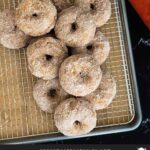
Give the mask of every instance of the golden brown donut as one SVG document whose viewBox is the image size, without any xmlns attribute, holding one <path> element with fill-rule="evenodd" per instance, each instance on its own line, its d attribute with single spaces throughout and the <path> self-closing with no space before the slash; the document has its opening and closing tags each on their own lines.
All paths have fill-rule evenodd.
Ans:
<svg viewBox="0 0 150 150">
<path fill-rule="evenodd" d="M 58 76 L 58 70 L 62 62 L 67 56 L 67 49 L 65 45 L 60 41 L 51 37 L 45 37 L 38 40 L 32 44 L 28 46 L 27 51 L 28 65 L 31 72 L 34 76 L 41 78 L 45 80 L 50 80 Z"/>
<path fill-rule="evenodd" d="M 40 79 L 41 80 L 38 80 L 33 89 L 33 93 L 34 99 L 35 99 L 37 104 L 40 108 L 42 110 L 49 113 L 53 113 L 55 110 L 55 109 L 61 101 L 66 99 L 68 96 L 68 95 L 61 87 L 57 78 L 54 79 L 50 80 L 48 80 L 48 81 Z"/>
<path fill-rule="evenodd" d="M 2 12 L 0 12 L 0 35 L 1 33 L 0 39 L 0 43 L 5 47 L 11 49 L 17 49 L 25 47 L 28 43 L 30 39 L 30 37 L 26 35 L 25 34 L 25 33 L 19 30 L 16 25 L 15 18 L 15 11 L 13 10 L 9 10 L 7 9 Z"/>
<path fill-rule="evenodd" d="M 65 9 L 71 7 L 73 5 L 73 1 L 75 0 L 52 0 L 57 9 L 58 12 L 60 12 Z"/>
<path fill-rule="evenodd" d="M 87 101 L 82 98 L 70 98 L 60 103 L 56 109 L 54 114 L 54 118 L 55 124 L 59 131 L 65 135 L 68 136 L 77 136 L 89 133 L 92 130 L 96 127 L 96 124 L 97 118 L 95 110 L 93 109 L 91 104 Z"/>
<path fill-rule="evenodd" d="M 98 27 L 100 27 L 106 23 L 109 19 L 111 15 L 111 4 L 110 0 L 75 0 L 75 5 L 79 6 L 82 10 L 83 11 L 88 14 L 88 16 L 92 17 L 94 19 L 97 26 Z"/>
<path fill-rule="evenodd" d="M 60 83 L 63 89 L 70 94 L 76 96 L 84 96 L 88 94 L 89 94 L 95 90 L 96 90 L 99 85 L 101 80 L 102 74 L 100 67 L 96 62 L 90 55 L 86 54 L 77 54 L 79 55 L 74 55 L 67 58 L 61 65 L 59 72 L 59 77 Z"/>
<path fill-rule="evenodd" d="M 85 53 L 93 55 L 93 57 L 97 62 L 99 65 L 103 64 L 106 60 L 109 54 L 110 50 L 110 45 L 108 39 L 99 31 L 97 31 L 95 37 L 90 43 L 83 47 L 74 48 L 73 53 L 77 54 L 81 53 Z"/>
<path fill-rule="evenodd" d="M 96 26 L 94 20 L 86 15 L 87 14 L 81 14 L 81 10 L 77 7 L 72 6 L 72 7 L 69 8 L 62 11 L 60 15 L 56 24 L 55 29 L 56 36 L 64 42 L 69 46 L 75 47 L 79 47 L 84 46 L 92 40 L 93 40 L 95 34 L 96 28 Z"/>
<path fill-rule="evenodd" d="M 106 72 L 104 73 L 103 74 L 102 79 L 100 85 L 97 90 L 90 94 L 85 97 L 88 101 L 90 101 L 93 106 L 96 110 L 104 109 L 105 108 L 109 106 L 107 105 L 110 105 L 112 101 L 115 97 L 117 91 L 116 86 L 116 82 L 114 78 L 107 72 Z"/>
<path fill-rule="evenodd" d="M 52 28 L 53 30 L 56 21 L 57 15 L 57 11 L 55 7 L 51 1 L 49 0 L 23 0 L 18 7 L 16 11 L 17 26 L 23 31 L 27 34 L 33 36 L 40 36 L 45 34 L 51 31 Z"/>
</svg>

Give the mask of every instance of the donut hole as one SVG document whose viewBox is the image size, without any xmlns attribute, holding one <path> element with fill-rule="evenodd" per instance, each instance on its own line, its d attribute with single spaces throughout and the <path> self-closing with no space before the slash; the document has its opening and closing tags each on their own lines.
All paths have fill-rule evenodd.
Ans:
<svg viewBox="0 0 150 150">
<path fill-rule="evenodd" d="M 78 27 L 77 28 L 77 23 L 73 22 L 75 23 L 72 23 L 71 28 L 74 33 L 76 31 Z"/>
<path fill-rule="evenodd" d="M 90 9 L 92 10 L 96 10 L 96 8 L 94 4 L 90 4 Z"/>
<path fill-rule="evenodd" d="M 57 93 L 56 89 L 51 89 L 50 91 L 49 89 L 48 96 L 53 97 L 54 97 L 58 94 Z"/>
<path fill-rule="evenodd" d="M 80 127 L 82 124 L 80 121 L 76 120 L 74 123 L 74 126 L 76 126 Z"/>
<path fill-rule="evenodd" d="M 50 60 L 54 57 L 52 56 L 47 54 L 45 55 L 46 61 L 52 61 Z"/>
<path fill-rule="evenodd" d="M 93 45 L 91 45 L 93 44 L 89 45 L 85 48 L 88 48 L 86 49 L 90 51 L 93 50 Z"/>
<path fill-rule="evenodd" d="M 36 17 L 34 18 L 38 17 L 38 14 L 37 13 L 33 13 L 32 16 L 32 17 Z"/>
</svg>

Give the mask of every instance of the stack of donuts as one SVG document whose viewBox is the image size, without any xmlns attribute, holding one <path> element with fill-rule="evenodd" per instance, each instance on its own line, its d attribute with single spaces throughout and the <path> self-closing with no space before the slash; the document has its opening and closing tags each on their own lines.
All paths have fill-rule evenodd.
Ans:
<svg viewBox="0 0 150 150">
<path fill-rule="evenodd" d="M 108 40 L 98 28 L 107 23 L 111 15 L 111 2 L 108 0 L 34 0 L 22 0 L 17 9 L 15 10 L 5 10 L 0 13 L 0 43 L 5 47 L 12 49 L 26 48 L 27 52 L 28 67 L 31 73 L 39 79 L 33 89 L 33 95 L 36 102 L 40 109 L 48 113 L 53 113 L 56 126 L 60 132 L 67 136 L 77 136 L 89 133 L 91 131 L 96 127 L 97 118 L 96 111 L 99 110 L 104 109 L 110 105 L 116 94 L 116 82 L 108 71 L 101 69 L 101 65 L 106 61 L 110 51 L 110 45 Z"/>
</svg>

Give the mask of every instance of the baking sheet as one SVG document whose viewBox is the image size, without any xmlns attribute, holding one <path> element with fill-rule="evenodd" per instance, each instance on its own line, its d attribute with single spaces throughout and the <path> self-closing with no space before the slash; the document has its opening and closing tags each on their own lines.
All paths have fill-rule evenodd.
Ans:
<svg viewBox="0 0 150 150">
<path fill-rule="evenodd" d="M 54 124 L 53 114 L 48 114 L 40 110 L 37 106 L 33 98 L 32 93 L 32 88 L 38 78 L 33 77 L 27 67 L 26 49 L 14 50 L 10 50 L 5 48 L 0 45 L 0 140 L 12 139 L 17 138 L 28 137 L 47 134 L 53 134 L 58 132 Z M 123 124 L 127 124 L 131 122 L 135 115 L 133 100 L 133 95 L 131 87 L 130 78 L 127 62 L 125 44 L 125 40 L 122 33 L 123 29 L 121 22 L 121 16 L 119 9 L 119 5 L 117 0 L 111 0 L 112 4 L 112 14 L 111 18 L 108 23 L 99 29 L 108 37 L 111 47 L 111 51 L 106 63 L 103 65 L 115 78 L 117 82 L 117 95 L 112 104 L 106 109 L 97 112 L 98 119 L 97 124 L 97 128 L 102 128 L 109 126 L 119 126 Z M 14 0 L 0 0 L 0 9 L 2 10 L 6 8 L 15 9 L 20 1 Z"/>
</svg>

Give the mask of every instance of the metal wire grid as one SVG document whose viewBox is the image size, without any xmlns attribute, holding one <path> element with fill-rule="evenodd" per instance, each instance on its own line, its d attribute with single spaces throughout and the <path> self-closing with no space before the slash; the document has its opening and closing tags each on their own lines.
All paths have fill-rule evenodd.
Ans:
<svg viewBox="0 0 150 150">
<path fill-rule="evenodd" d="M 134 108 L 132 90 L 130 81 L 129 70 L 127 62 L 126 51 L 127 51 L 123 34 L 123 29 L 121 19 L 121 14 L 119 9 L 119 5 L 118 1 L 113 0 L 112 3 L 112 15 L 110 20 L 105 26 L 100 29 L 108 38 L 110 42 L 111 46 L 111 53 L 105 65 L 105 66 L 112 74 L 116 79 L 118 87 L 118 93 L 115 100 L 114 101 L 107 109 L 98 112 L 99 116 L 98 124 L 104 126 L 108 126 L 115 125 L 116 122 L 116 125 L 129 123 L 134 117 Z"/>
<path fill-rule="evenodd" d="M 34 84 L 37 79 L 31 75 L 27 67 L 26 53 L 26 49 L 16 50 L 12 50 L 6 49 L 1 46 L 0 49 L 0 140 L 9 139 L 41 135 L 46 134 L 52 134 L 57 132 L 53 119 L 53 114 L 48 114 L 40 110 L 35 103 L 32 96 L 32 89 Z M 111 18 L 107 24 L 100 29 L 108 38 L 110 42 L 111 48 L 111 52 L 109 57 L 107 61 L 103 66 L 114 76 L 117 82 L 117 95 L 115 99 L 111 105 L 106 109 L 97 112 L 98 119 L 97 124 L 97 128 L 125 124 L 131 122 L 134 117 L 134 108 L 132 91 L 126 55 L 126 49 L 124 38 L 122 32 L 123 30 L 121 20 L 121 15 L 119 9 L 119 5 L 117 0 L 111 0 L 112 4 L 112 14 Z M 2 0 L 0 3 L 0 9 L 11 8 L 16 8 L 16 7 L 20 1 L 14 0 Z"/>
</svg>

